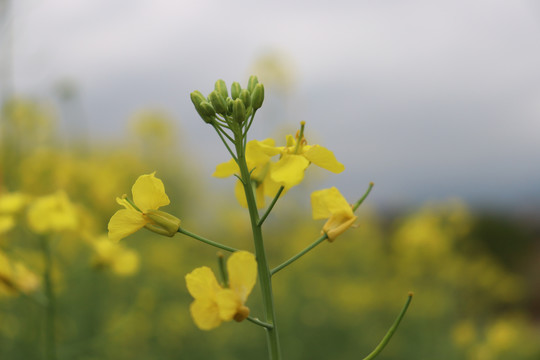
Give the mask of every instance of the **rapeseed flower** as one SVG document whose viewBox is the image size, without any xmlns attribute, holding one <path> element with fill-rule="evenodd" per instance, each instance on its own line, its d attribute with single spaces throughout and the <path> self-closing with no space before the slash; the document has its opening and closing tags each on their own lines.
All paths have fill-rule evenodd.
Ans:
<svg viewBox="0 0 540 360">
<path fill-rule="evenodd" d="M 53 194 L 37 198 L 30 204 L 27 215 L 28 224 L 35 233 L 43 234 L 68 230 L 74 230 L 77 228 L 79 219 L 78 218 L 76 209 L 69 199 L 65 192 L 59 191 Z"/>
<path fill-rule="evenodd" d="M 320 167 L 335 173 L 341 173 L 345 168 L 334 156 L 333 152 L 319 145 L 308 145 L 303 135 L 304 122 L 301 122 L 301 129 L 295 137 L 288 135 L 285 147 L 279 147 L 281 155 L 280 159 L 272 166 L 271 175 L 272 180 L 288 189 L 300 183 L 304 177 L 304 173 L 308 166 L 312 163 Z"/>
<path fill-rule="evenodd" d="M 227 268 L 229 283 L 225 288 L 220 285 L 211 269 L 205 266 L 197 268 L 185 276 L 188 290 L 195 300 L 191 303 L 190 312 L 195 323 L 201 330 L 210 330 L 217 327 L 224 321 L 229 321 L 234 320 L 239 322 L 247 318 L 249 314 L 249 308 L 244 305 L 256 282 L 257 274 L 257 264 L 254 255 L 246 251 L 237 251 L 230 256 L 227 262 Z"/>
<path fill-rule="evenodd" d="M 269 138 L 261 141 L 255 140 L 249 141 L 246 146 L 246 162 L 249 170 L 252 170 L 251 179 L 255 186 L 255 192 L 257 207 L 262 208 L 265 202 L 265 196 L 274 196 L 279 189 L 279 185 L 271 180 L 269 173 L 271 166 L 271 158 L 280 153 L 280 149 L 275 147 L 275 141 Z M 233 158 L 229 161 L 218 165 L 212 176 L 222 178 L 241 174 L 238 165 Z M 241 205 L 247 208 L 247 203 L 242 182 L 238 180 L 235 187 L 235 196 Z"/>
<path fill-rule="evenodd" d="M 16 261 L 16 262 L 11 261 L 7 256 L 0 252 L 0 294 L 15 295 L 21 292 L 28 294 L 38 289 L 40 285 L 39 277 L 32 272 L 21 262 Z"/>
<path fill-rule="evenodd" d="M 357 218 L 354 214 L 352 207 L 341 194 L 337 188 L 331 187 L 333 188 L 316 191 L 311 194 L 312 214 L 314 219 L 328 219 L 324 225 L 321 233 L 327 235 L 330 242 L 334 241 L 336 237 L 353 225 Z"/>
<path fill-rule="evenodd" d="M 155 177 L 155 171 L 154 173 L 139 176 L 132 188 L 133 201 L 130 201 L 125 194 L 120 198 L 116 199 L 117 203 L 125 207 L 125 209 L 119 210 L 111 217 L 108 226 L 108 237 L 112 240 L 117 241 L 129 235 L 134 233 L 144 227 L 161 235 L 172 236 L 176 233 L 180 225 L 180 220 L 169 214 L 158 210 L 162 206 L 168 205 L 171 202 L 165 192 L 164 186 L 162 181 Z"/>
<path fill-rule="evenodd" d="M 94 252 L 92 263 L 96 268 L 106 268 L 111 270 L 116 274 L 120 276 L 128 276 L 133 274 L 139 269 L 139 258 L 137 253 L 133 250 L 126 248 L 119 243 L 110 241 L 106 236 L 101 236 L 91 242 Z"/>
</svg>

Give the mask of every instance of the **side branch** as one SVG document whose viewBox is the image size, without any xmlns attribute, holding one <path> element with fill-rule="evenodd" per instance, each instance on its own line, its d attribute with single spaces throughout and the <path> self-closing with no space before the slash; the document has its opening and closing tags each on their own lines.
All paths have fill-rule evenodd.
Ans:
<svg viewBox="0 0 540 360">
<path fill-rule="evenodd" d="M 413 295 L 412 291 L 408 294 L 408 298 L 402 310 L 392 326 L 389 330 L 376 348 L 366 357 L 362 360 L 371 360 L 375 358 L 386 346 L 397 329 L 407 310 L 411 302 Z"/>
<path fill-rule="evenodd" d="M 234 248 L 233 248 L 205 238 L 190 232 L 182 228 L 179 228 L 177 232 L 193 238 L 207 244 L 221 249 L 230 252 L 235 252 L 239 250 Z"/>
<path fill-rule="evenodd" d="M 283 263 L 271 270 L 271 275 L 273 275 L 284 268 L 292 263 L 307 253 L 328 238 L 327 234 L 325 234 L 322 236 L 307 247 L 303 250 Z"/>
</svg>

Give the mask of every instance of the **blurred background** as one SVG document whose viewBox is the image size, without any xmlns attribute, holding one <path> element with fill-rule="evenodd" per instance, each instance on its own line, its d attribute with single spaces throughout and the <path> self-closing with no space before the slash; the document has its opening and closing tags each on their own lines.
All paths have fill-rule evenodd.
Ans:
<svg viewBox="0 0 540 360">
<path fill-rule="evenodd" d="M 305 181 L 281 199 L 268 222 L 266 236 L 271 264 L 277 265 L 318 238 L 321 222 L 310 220 L 309 193 L 335 185 L 351 202 L 360 197 L 371 180 L 376 186 L 359 213 L 358 226 L 331 244 L 326 243 L 275 277 L 274 284 L 285 359 L 353 359 L 369 353 L 388 329 L 410 290 L 416 293 L 409 314 L 380 359 L 540 359 L 540 140 L 540 6 L 534 1 L 272 1 L 132 1 L 0 0 L 0 359 L 39 359 L 44 353 L 43 306 L 33 301 L 43 293 L 44 256 L 39 244 L 45 236 L 33 227 L 28 215 L 34 203 L 52 194 L 65 194 L 77 226 L 48 234 L 54 255 L 53 282 L 58 304 L 56 329 L 59 359 L 246 359 L 265 357 L 265 335 L 250 323 L 226 324 L 211 332 L 198 331 L 188 315 L 191 298 L 185 288 L 184 275 L 201 264 L 216 267 L 215 250 L 185 237 L 164 238 L 142 231 L 113 247 L 105 241 L 107 220 L 119 208 L 114 198 L 128 192 L 138 175 L 156 171 L 172 201 L 166 210 L 181 218 L 186 229 L 233 246 L 251 249 L 248 215 L 233 197 L 234 179 L 211 178 L 215 166 L 229 157 L 213 130 L 198 117 L 188 96 L 193 89 L 208 94 L 217 78 L 246 85 L 252 73 L 266 86 L 266 98 L 250 134 L 251 139 L 275 138 L 279 145 L 306 120 L 306 140 L 330 148 L 347 169 L 339 176 L 309 167 Z M 257 315 L 259 299 L 257 289 L 248 304 Z"/>
</svg>

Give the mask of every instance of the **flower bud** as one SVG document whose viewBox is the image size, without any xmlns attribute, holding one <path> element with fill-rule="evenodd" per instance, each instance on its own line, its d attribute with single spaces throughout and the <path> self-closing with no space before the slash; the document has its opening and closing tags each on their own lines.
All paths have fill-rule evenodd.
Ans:
<svg viewBox="0 0 540 360">
<path fill-rule="evenodd" d="M 227 105 L 225 99 L 216 89 L 209 94 L 209 99 L 213 107 L 217 113 L 225 115 L 227 112 Z"/>
<path fill-rule="evenodd" d="M 163 211 L 157 210 L 149 210 L 144 214 L 155 224 L 148 224 L 144 227 L 147 229 L 162 235 L 172 237 L 178 230 L 181 224 L 181 220 L 170 214 Z"/>
<path fill-rule="evenodd" d="M 231 96 L 233 100 L 234 100 L 239 97 L 241 90 L 242 90 L 240 84 L 237 82 L 233 82 L 231 86 Z"/>
<path fill-rule="evenodd" d="M 190 94 L 190 95 L 192 102 L 194 105 L 197 112 L 206 123 L 210 123 L 212 122 L 212 118 L 214 114 L 210 115 L 207 115 L 207 112 L 210 112 L 210 109 L 206 106 L 204 107 L 200 105 L 204 102 L 206 102 L 206 98 L 199 91 L 195 91 Z"/>
<path fill-rule="evenodd" d="M 228 96 L 228 89 L 227 91 L 226 83 L 221 79 L 220 79 L 216 81 L 215 85 L 215 89 L 225 100 Z"/>
<path fill-rule="evenodd" d="M 206 101 L 206 99 L 202 93 L 197 90 L 195 91 L 194 91 L 190 94 L 191 100 L 195 107 L 197 108 L 199 104 L 203 101 Z"/>
<path fill-rule="evenodd" d="M 212 105 L 208 102 L 206 101 L 204 101 L 199 104 L 202 114 L 208 117 L 211 117 L 215 115 L 215 110 Z"/>
<path fill-rule="evenodd" d="M 259 83 L 254 88 L 254 89 L 251 94 L 251 105 L 254 111 L 258 109 L 262 106 L 264 99 L 264 88 L 263 84 Z"/>
<path fill-rule="evenodd" d="M 240 96 L 239 97 L 242 101 L 243 102 L 245 107 L 248 108 L 250 105 L 251 107 L 251 98 L 250 94 L 248 90 L 245 89 L 240 92 Z"/>
<path fill-rule="evenodd" d="M 231 115 L 233 111 L 233 103 L 234 103 L 233 99 L 229 98 L 226 99 L 226 100 L 228 112 L 227 111 L 227 115 Z"/>
<path fill-rule="evenodd" d="M 237 98 L 239 99 L 234 100 L 233 103 L 233 109 L 232 114 L 233 118 L 237 123 L 242 124 L 245 120 L 246 114 L 246 110 L 244 104 L 241 99 Z"/>
<path fill-rule="evenodd" d="M 258 80 L 257 76 L 251 75 L 248 82 L 248 90 L 251 94 L 252 93 L 255 87 L 258 83 Z"/>
</svg>

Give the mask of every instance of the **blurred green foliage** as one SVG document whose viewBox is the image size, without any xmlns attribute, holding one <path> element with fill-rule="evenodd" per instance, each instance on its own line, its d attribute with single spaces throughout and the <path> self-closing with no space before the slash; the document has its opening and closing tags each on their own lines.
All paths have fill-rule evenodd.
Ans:
<svg viewBox="0 0 540 360">
<path fill-rule="evenodd" d="M 193 212 L 201 198 L 214 195 L 185 165 L 194 152 L 179 152 L 175 122 L 160 112 L 144 112 L 134 117 L 128 138 L 111 144 L 97 143 L 82 147 L 75 142 L 60 141 L 53 109 L 33 101 L 18 98 L 4 104 L 1 115 L 0 202 L 17 192 L 26 196 L 25 205 L 16 210 L 0 206 L 0 253 L 8 260 L 0 261 L 0 359 L 43 359 L 44 338 L 44 308 L 38 302 L 43 288 L 29 281 L 41 278 L 44 268 L 38 237 L 27 222 L 26 209 L 41 197 L 63 190 L 73 204 L 79 221 L 78 229 L 50 235 L 54 255 L 53 284 L 57 299 L 56 329 L 59 359 L 259 359 L 266 353 L 263 330 L 250 323 L 228 323 L 210 332 L 199 331 L 189 316 L 190 297 L 185 287 L 184 276 L 194 268 L 206 264 L 217 270 L 216 250 L 186 237 L 164 238 L 144 230 L 124 240 L 118 249 L 100 248 L 109 218 L 119 208 L 114 198 L 128 192 L 138 175 L 155 171 L 164 182 L 172 204 L 165 210 L 181 218 L 184 227 L 231 246 L 252 251 L 247 213 L 234 200 L 231 187 L 230 203 L 216 202 L 208 216 L 196 216 Z M 539 324 L 532 319 L 534 292 L 531 266 L 539 256 L 534 250 L 534 234 L 515 220 L 476 215 L 457 199 L 440 204 L 429 204 L 390 218 L 376 214 L 369 206 L 360 208 L 358 225 L 332 243 L 325 243 L 274 277 L 273 283 L 284 356 L 288 359 L 355 359 L 370 352 L 392 323 L 410 290 L 416 295 L 402 325 L 379 359 L 540 359 Z M 268 220 L 266 239 L 271 264 L 276 266 L 318 238 L 322 223 L 311 220 L 308 211 L 285 197 Z M 248 303 L 254 316 L 260 313 L 260 295 L 256 289 Z M 13 275 L 18 262 L 36 277 Z M 137 253 L 135 262 L 117 262 L 126 251 Z M 30 290 L 14 291 L 8 280 L 11 276 Z"/>
</svg>

